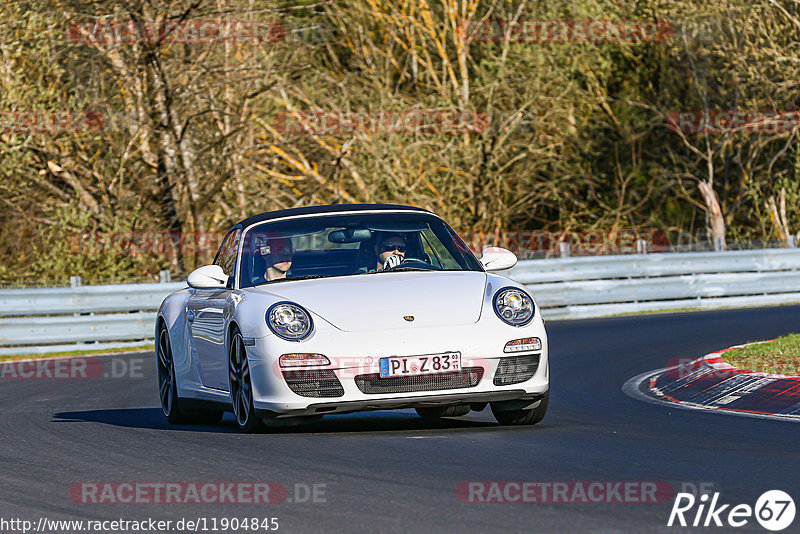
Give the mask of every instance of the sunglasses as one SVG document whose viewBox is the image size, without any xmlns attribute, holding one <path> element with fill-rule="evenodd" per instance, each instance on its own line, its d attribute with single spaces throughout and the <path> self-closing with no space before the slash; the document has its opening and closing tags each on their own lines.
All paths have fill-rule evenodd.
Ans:
<svg viewBox="0 0 800 534">
<path fill-rule="evenodd" d="M 407 245 L 402 245 L 384 244 L 382 247 L 382 251 L 385 252 L 391 251 L 395 251 L 395 250 L 401 253 L 405 253 L 407 249 Z"/>
</svg>

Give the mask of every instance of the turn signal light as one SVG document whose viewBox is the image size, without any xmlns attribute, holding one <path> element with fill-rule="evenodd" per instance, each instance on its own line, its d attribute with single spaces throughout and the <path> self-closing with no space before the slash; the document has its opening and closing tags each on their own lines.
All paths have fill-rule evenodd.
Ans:
<svg viewBox="0 0 800 534">
<path fill-rule="evenodd" d="M 329 359 L 325 356 L 321 354 L 311 353 L 292 353 L 280 355 L 279 362 L 280 367 L 297 367 L 320 366 L 330 365 Z"/>
<path fill-rule="evenodd" d="M 532 351 L 540 351 L 542 347 L 541 340 L 537 337 L 532 337 L 528 338 L 524 338 L 510 341 L 505 345 L 504 350 L 505 353 L 510 353 Z"/>
</svg>

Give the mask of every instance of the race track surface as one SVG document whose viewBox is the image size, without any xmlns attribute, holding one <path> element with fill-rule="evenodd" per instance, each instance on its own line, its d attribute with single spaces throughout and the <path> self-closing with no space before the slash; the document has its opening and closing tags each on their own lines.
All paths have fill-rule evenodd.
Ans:
<svg viewBox="0 0 800 534">
<path fill-rule="evenodd" d="M 281 532 L 670 532 L 710 530 L 666 527 L 672 500 L 656 504 L 518 503 L 496 504 L 460 502 L 455 490 L 463 481 L 666 481 L 678 489 L 682 483 L 711 484 L 723 503 L 753 503 L 760 494 L 773 488 L 787 491 L 800 506 L 800 424 L 684 410 L 639 401 L 625 395 L 620 388 L 630 377 L 668 365 L 673 359 L 695 357 L 736 344 L 800 331 L 800 306 L 668 314 L 549 323 L 552 387 L 550 409 L 544 421 L 535 427 L 501 428 L 488 410 L 438 425 L 424 424 L 413 411 L 377 412 L 327 417 L 317 424 L 258 435 L 240 435 L 228 413 L 220 426 L 168 426 L 158 407 L 153 353 L 113 357 L 124 365 L 144 359 L 141 372 L 127 373 L 125 377 L 84 380 L 10 379 L 0 380 L 0 457 L 2 464 L 1 518 L 98 519 L 277 517 Z M 324 502 L 265 505 L 198 504 L 84 504 L 69 498 L 72 484 L 88 482 L 280 482 L 293 500 L 296 485 L 324 484 Z M 753 519 L 742 531 L 765 532 Z"/>
</svg>

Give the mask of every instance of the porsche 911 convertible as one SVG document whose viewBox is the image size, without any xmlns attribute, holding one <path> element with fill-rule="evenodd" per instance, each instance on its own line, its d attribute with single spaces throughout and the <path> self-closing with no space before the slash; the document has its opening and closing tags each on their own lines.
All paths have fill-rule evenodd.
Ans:
<svg viewBox="0 0 800 534">
<path fill-rule="evenodd" d="M 272 425 L 316 420 L 325 415 L 368 410 L 411 409 L 426 419 L 461 416 L 489 407 L 499 423 L 506 425 L 534 424 L 544 419 L 549 397 L 548 344 L 543 320 L 532 296 L 524 286 L 491 271 L 508 269 L 518 261 L 511 251 L 494 247 L 485 249 L 479 260 L 444 220 L 424 209 L 395 205 L 334 205 L 281 210 L 249 217 L 230 228 L 212 263 L 190 273 L 187 287 L 168 296 L 159 308 L 155 327 L 158 386 L 163 413 L 170 423 L 215 422 L 231 411 L 240 429 L 251 433 Z"/>
</svg>

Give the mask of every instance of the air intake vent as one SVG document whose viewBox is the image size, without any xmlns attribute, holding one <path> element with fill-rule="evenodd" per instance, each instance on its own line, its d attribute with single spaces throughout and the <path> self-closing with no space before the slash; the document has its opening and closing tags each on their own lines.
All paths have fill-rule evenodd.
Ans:
<svg viewBox="0 0 800 534">
<path fill-rule="evenodd" d="M 344 396 L 344 389 L 333 371 L 328 369 L 303 369 L 299 370 L 283 371 L 283 376 L 287 384 L 292 391 L 298 395 L 306 397 L 327 398 Z"/>
<path fill-rule="evenodd" d="M 381 378 L 377 373 L 373 374 L 359 375 L 355 377 L 355 382 L 360 391 L 366 394 L 402 393 L 426 391 L 434 391 L 475 387 L 480 381 L 484 371 L 482 367 L 465 368 L 458 372 L 400 377 Z"/>
<path fill-rule="evenodd" d="M 536 372 L 539 365 L 540 357 L 539 353 L 534 355 L 524 355 L 501 358 L 493 381 L 494 385 L 500 386 L 520 383 L 530 379 Z"/>
</svg>

